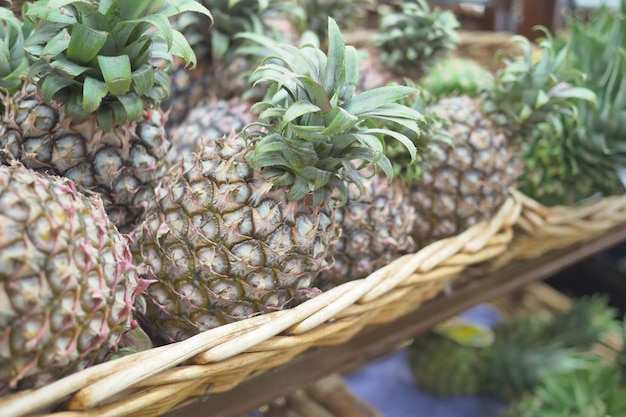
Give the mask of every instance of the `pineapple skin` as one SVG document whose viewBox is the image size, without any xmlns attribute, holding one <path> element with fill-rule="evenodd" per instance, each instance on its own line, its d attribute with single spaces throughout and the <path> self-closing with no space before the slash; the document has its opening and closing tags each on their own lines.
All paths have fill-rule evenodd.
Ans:
<svg viewBox="0 0 626 417">
<path fill-rule="evenodd" d="M 416 385 L 430 394 L 441 397 L 452 396 L 475 395 L 481 392 L 485 384 L 485 371 L 482 356 L 483 349 L 460 345 L 436 334 L 428 333 L 415 339 L 408 349 L 408 360 Z"/>
<path fill-rule="evenodd" d="M 0 145 L 14 157 L 28 168 L 47 173 L 66 177 L 74 181 L 82 192 L 100 194 L 109 218 L 123 232 L 129 232 L 144 213 L 147 202 L 155 197 L 154 189 L 167 170 L 166 155 L 171 145 L 164 129 L 162 113 L 158 110 L 146 111 L 142 120 L 117 127 L 106 133 L 101 130 L 94 114 L 82 121 L 66 115 L 64 105 L 57 103 L 45 104 L 33 88 L 25 87 L 22 92 L 7 99 L 6 103 L 7 113 L 4 124 L 0 127 Z"/>
<path fill-rule="evenodd" d="M 202 153 L 184 155 L 180 164 L 171 169 L 172 181 L 162 188 L 157 204 L 151 209 L 144 223 L 134 230 L 132 250 L 136 259 L 144 261 L 147 266 L 147 279 L 157 281 L 149 287 L 146 297 L 146 311 L 142 319 L 154 339 L 165 342 L 180 341 L 205 330 L 255 315 L 290 307 L 318 293 L 312 286 L 315 274 L 327 267 L 328 248 L 339 236 L 332 210 L 328 207 L 316 207 L 307 199 L 300 201 L 287 201 L 284 189 L 276 188 L 248 164 L 245 156 L 249 150 L 240 134 L 210 141 L 206 141 Z"/>
<path fill-rule="evenodd" d="M 414 230 L 414 238 L 420 248 L 437 240 L 457 234 L 477 223 L 491 218 L 505 201 L 510 187 L 514 186 L 523 169 L 517 153 L 509 143 L 504 133 L 495 127 L 490 120 L 482 115 L 477 100 L 464 96 L 443 98 L 429 107 L 427 112 L 452 122 L 446 128 L 452 139 L 453 146 L 439 142 L 429 144 L 428 154 L 424 157 L 428 160 L 421 179 L 410 183 L 409 199 L 417 211 L 417 219 Z"/>
<path fill-rule="evenodd" d="M 99 198 L 89 198 L 76 191 L 75 185 L 67 179 L 46 176 L 17 165 L 0 167 L 0 335 L 0 395 L 16 390 L 37 387 L 103 360 L 115 349 L 122 334 L 135 324 L 132 318 L 133 304 L 137 292 L 143 290 L 145 284 L 138 280 L 126 239 L 109 221 Z"/>
<path fill-rule="evenodd" d="M 168 156 L 169 162 L 173 164 L 186 154 L 197 152 L 201 149 L 203 142 L 229 136 L 237 132 L 241 132 L 245 126 L 257 120 L 255 115 L 250 112 L 251 104 L 247 101 L 237 98 L 226 100 L 211 96 L 200 105 L 192 110 L 181 125 L 172 130 L 171 138 L 172 146 Z"/>
<path fill-rule="evenodd" d="M 411 235 L 416 217 L 415 209 L 405 197 L 408 191 L 404 183 L 400 181 L 389 182 L 381 173 L 366 172 L 364 183 L 365 190 L 360 198 L 355 186 L 351 187 L 351 202 L 337 209 L 336 216 L 342 234 L 331 250 L 334 263 L 332 267 L 320 273 L 316 279 L 315 286 L 325 291 L 348 281 L 364 278 L 404 254 L 415 251 L 416 245 Z"/>
</svg>

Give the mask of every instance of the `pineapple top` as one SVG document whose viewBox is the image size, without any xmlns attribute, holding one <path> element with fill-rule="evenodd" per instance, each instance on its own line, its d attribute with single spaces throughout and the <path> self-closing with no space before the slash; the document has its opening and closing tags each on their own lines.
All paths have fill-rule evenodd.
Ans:
<svg viewBox="0 0 626 417">
<path fill-rule="evenodd" d="M 262 169 L 264 175 L 277 186 L 288 187 L 287 198 L 297 200 L 312 192 L 316 205 L 329 200 L 336 191 L 341 202 L 348 200 L 347 184 L 354 183 L 362 191 L 362 179 L 358 171 L 362 166 L 376 165 L 389 177 L 393 176 L 391 164 L 385 153 L 384 136 L 390 136 L 406 146 L 412 158 L 416 158 L 416 149 L 411 140 L 397 129 L 381 127 L 383 122 L 415 132 L 419 131 L 418 122 L 422 117 L 420 113 L 395 101 L 415 93 L 415 89 L 405 86 L 389 86 L 355 94 L 359 74 L 356 48 L 345 45 L 336 22 L 330 17 L 328 23 L 329 42 L 328 55 L 311 43 L 298 48 L 291 45 L 278 45 L 251 35 L 249 39 L 264 43 L 272 52 L 254 72 L 251 79 L 257 83 L 268 82 L 268 93 L 264 100 L 254 106 L 253 110 L 260 111 L 259 122 L 248 126 L 244 133 L 254 147 L 248 158 L 253 167 Z"/>
<path fill-rule="evenodd" d="M 555 137 L 562 134 L 562 117 L 578 118 L 578 105 L 583 101 L 595 102 L 595 93 L 583 86 L 585 74 L 568 65 L 569 48 L 556 49 L 550 33 L 545 29 L 546 37 L 539 43 L 540 51 L 533 53 L 533 46 L 527 38 L 518 35 L 512 38 L 513 47 L 498 53 L 504 58 L 505 66 L 495 74 L 493 85 L 482 93 L 482 112 L 496 124 L 504 129 L 508 137 L 518 143 L 532 143 L 541 130 L 551 129 Z M 515 45 L 521 49 L 522 58 L 514 57 Z"/>
<path fill-rule="evenodd" d="M 0 92 L 11 94 L 19 90 L 22 84 L 22 77 L 26 75 L 28 71 L 28 62 L 25 54 L 23 50 L 25 36 L 22 22 L 9 10 L 5 8 L 0 8 Z"/>
<path fill-rule="evenodd" d="M 335 21 L 341 22 L 342 28 L 353 28 L 359 17 L 363 17 L 365 11 L 368 6 L 374 6 L 377 2 L 373 0 L 353 0 L 349 1 L 341 0 L 296 0 L 302 7 L 305 17 L 303 21 L 304 26 L 301 30 L 307 30 L 316 34 L 322 43 L 326 42 L 328 35 L 328 30 L 327 19 L 330 15 Z"/>
<path fill-rule="evenodd" d="M 582 103 L 580 111 L 585 135 L 593 138 L 592 143 L 595 147 L 597 156 L 612 155 L 611 159 L 623 166 L 626 161 L 626 152 L 623 144 L 626 140 L 626 76 L 626 6 L 626 1 L 622 0 L 620 9 L 613 9 L 605 5 L 598 10 L 590 20 L 585 20 L 574 15 L 567 16 L 566 23 L 568 36 L 567 47 L 571 50 L 570 65 L 586 73 L 585 85 L 599 96 L 596 104 Z"/>
<path fill-rule="evenodd" d="M 141 118 L 144 110 L 156 106 L 169 95 L 170 83 L 165 67 L 157 64 L 157 59 L 171 62 L 174 56 L 182 57 L 187 65 L 195 65 L 195 56 L 188 43 L 181 33 L 172 28 L 168 18 L 185 11 L 194 11 L 210 16 L 209 11 L 193 0 L 38 0 L 27 9 L 26 17 L 34 22 L 34 28 L 26 43 L 26 51 L 32 62 L 31 79 L 36 83 L 42 99 L 47 102 L 58 101 L 66 104 L 67 112 L 75 117 L 85 118 L 94 112 L 102 129 L 107 130 Z"/>
<path fill-rule="evenodd" d="M 303 11 L 289 0 L 199 0 L 199 3 L 210 9 L 214 19 L 214 26 L 209 18 L 195 13 L 183 13 L 174 20 L 174 26 L 183 33 L 202 63 L 227 66 L 235 56 L 233 53 L 239 42 L 236 38 L 237 34 L 244 32 L 252 32 L 260 34 L 269 34 L 273 29 L 263 20 L 269 16 L 282 15 L 292 16 L 299 20 L 303 20 Z"/>
<path fill-rule="evenodd" d="M 437 8 L 431 9 L 425 0 L 417 0 L 413 2 L 401 2 L 401 11 L 387 14 L 382 17 L 374 42 L 381 54 L 381 59 L 392 71 L 404 76 L 421 77 L 440 58 L 448 54 L 455 49 L 460 41 L 457 29 L 460 25 L 454 14 L 450 11 L 441 10 Z"/>
</svg>

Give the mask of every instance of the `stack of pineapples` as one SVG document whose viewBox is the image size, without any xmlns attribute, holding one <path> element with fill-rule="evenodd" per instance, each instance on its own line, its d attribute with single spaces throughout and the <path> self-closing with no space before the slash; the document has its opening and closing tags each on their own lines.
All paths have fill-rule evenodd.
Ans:
<svg viewBox="0 0 626 417">
<path fill-rule="evenodd" d="M 522 170 L 519 148 L 546 131 L 559 131 L 555 121 L 574 124 L 578 100 L 588 98 L 589 90 L 576 88 L 582 73 L 571 68 L 549 39 L 540 46 L 543 52 L 535 61 L 528 41 L 519 40 L 527 54 L 523 60 L 513 60 L 480 87 L 480 94 L 434 97 L 396 76 L 380 75 L 397 83 L 363 89 L 359 51 L 346 44 L 334 19 L 323 19 L 306 16 L 307 2 L 236 0 L 41 0 L 24 4 L 20 13 L 1 8 L 0 83 L 3 98 L 0 136 L 0 394 L 41 385 L 109 357 L 124 344 L 124 333 L 140 324 L 157 344 L 177 341 L 222 324 L 289 307 L 348 280 L 362 278 L 396 258 L 443 237 L 453 235 L 495 214 Z M 453 15 L 431 11 L 424 2 L 419 2 L 382 26 L 394 36 L 381 36 L 379 44 L 406 75 L 422 74 L 455 43 Z M 304 21 L 321 33 L 303 32 L 296 47 L 269 23 L 281 20 L 299 29 Z M 417 39 L 416 49 L 402 56 L 404 45 Z"/>
</svg>

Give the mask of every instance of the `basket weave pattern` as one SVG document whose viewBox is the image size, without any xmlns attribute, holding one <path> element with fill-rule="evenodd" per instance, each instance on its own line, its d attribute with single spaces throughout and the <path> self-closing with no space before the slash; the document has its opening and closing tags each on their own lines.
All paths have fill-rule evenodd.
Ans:
<svg viewBox="0 0 626 417">
<path fill-rule="evenodd" d="M 562 206 L 546 207 L 516 190 L 510 191 L 523 207 L 522 212 L 515 225 L 515 238 L 505 255 L 499 257 L 492 263 L 495 269 L 515 260 L 531 259 L 542 255 L 552 250 L 564 248 L 587 241 L 617 226 L 626 223 L 626 195 L 614 196 L 591 200 L 575 206 Z"/>
<path fill-rule="evenodd" d="M 522 206 L 512 195 L 491 220 L 477 224 L 459 235 L 438 241 L 413 254 L 404 256 L 363 279 L 349 282 L 319 295 L 294 308 L 254 317 L 206 331 L 184 341 L 138 353 L 80 371 L 39 389 L 21 392 L 0 399 L 0 410 L 6 416 L 26 416 L 44 410 L 57 417 L 82 416 L 152 416 L 162 414 L 194 397 L 226 391 L 253 376 L 286 363 L 306 350 L 346 342 L 366 326 L 391 321 L 416 309 L 423 303 L 438 296 L 445 286 L 467 267 L 495 258 L 508 248 L 513 238 L 513 227 L 520 215 Z"/>
</svg>

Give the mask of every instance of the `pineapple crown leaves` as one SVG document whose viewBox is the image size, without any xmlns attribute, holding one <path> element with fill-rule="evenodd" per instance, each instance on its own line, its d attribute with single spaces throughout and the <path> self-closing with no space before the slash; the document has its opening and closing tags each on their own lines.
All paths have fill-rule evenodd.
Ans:
<svg viewBox="0 0 626 417">
<path fill-rule="evenodd" d="M 199 59 L 216 65 L 227 66 L 236 55 L 232 52 L 238 47 L 240 42 L 235 35 L 245 32 L 268 35 L 277 38 L 278 36 L 272 27 L 264 20 L 268 17 L 279 16 L 286 16 L 299 21 L 304 20 L 304 12 L 290 0 L 201 0 L 200 2 L 210 9 L 214 19 L 214 23 L 211 27 L 208 17 L 192 13 L 183 13 L 174 20 L 173 25 L 185 35 Z"/>
<path fill-rule="evenodd" d="M 566 24 L 568 36 L 565 42 L 571 51 L 570 65 L 588 75 L 584 84 L 598 95 L 597 105 L 583 103 L 581 109 L 585 127 L 599 153 L 611 155 L 618 163 L 623 164 L 626 156 L 626 132 L 623 127 L 626 123 L 626 79 L 623 75 L 626 71 L 626 0 L 622 0 L 620 9 L 616 10 L 606 6 L 599 8 L 590 20 L 584 20 L 573 15 L 566 15 Z"/>
<path fill-rule="evenodd" d="M 425 166 L 429 165 L 429 148 L 432 143 L 442 143 L 448 146 L 453 146 L 453 138 L 446 128 L 451 121 L 435 115 L 428 112 L 428 105 L 432 102 L 433 97 L 428 90 L 420 89 L 419 93 L 415 95 L 406 97 L 400 101 L 400 103 L 413 109 L 424 116 L 417 121 L 419 125 L 420 129 L 419 133 L 405 129 L 399 130 L 408 137 L 409 137 L 418 150 L 418 159 L 416 160 L 409 154 L 406 147 L 391 138 L 386 153 L 392 163 L 394 175 L 409 183 L 418 181 L 422 178 Z M 413 82 L 409 81 L 408 86 L 414 86 Z"/>
<path fill-rule="evenodd" d="M 383 62 L 395 72 L 412 77 L 421 77 L 437 60 L 455 50 L 460 40 L 457 29 L 460 25 L 454 14 L 450 11 L 437 8 L 431 9 L 425 0 L 417 0 L 413 2 L 400 2 L 401 11 L 384 15 L 374 39 L 374 43 L 380 52 Z"/>
<path fill-rule="evenodd" d="M 390 179 L 393 175 L 391 163 L 385 154 L 385 137 L 392 137 L 405 145 L 415 160 L 417 152 L 414 145 L 406 135 L 381 125 L 387 123 L 417 132 L 419 128 L 417 121 L 422 117 L 418 112 L 396 101 L 416 92 L 413 88 L 405 86 L 393 86 L 355 93 L 359 76 L 357 52 L 353 47 L 345 45 L 336 21 L 328 18 L 329 47 L 327 55 L 314 45 L 306 44 L 299 48 L 292 45 L 267 43 L 266 47 L 273 51 L 252 74 L 253 83 L 269 83 L 266 98 L 254 106 L 252 111 L 260 111 L 259 122 L 254 124 L 261 129 L 244 129 L 244 135 L 255 147 L 247 156 L 251 165 L 262 170 L 266 178 L 278 186 L 288 187 L 287 199 L 298 200 L 311 193 L 315 204 L 329 201 L 334 192 L 338 190 L 340 202 L 345 203 L 348 198 L 348 183 L 354 183 L 361 191 L 363 187 L 359 168 L 370 165 L 378 166 Z"/>
<path fill-rule="evenodd" d="M 623 413 L 624 408 L 615 406 L 616 394 L 624 395 L 623 391 L 618 388 L 616 375 L 613 369 L 605 364 L 596 356 L 590 355 L 585 360 L 585 366 L 571 372 L 546 375 L 546 377 L 533 391 L 528 393 L 519 400 L 511 404 L 503 414 L 503 417 L 525 416 L 550 417 L 573 416 L 613 416 L 624 415 L 615 413 L 619 410 Z"/>
<path fill-rule="evenodd" d="M 28 73 L 29 64 L 24 52 L 25 30 L 21 21 L 9 10 L 5 8 L 0 8 L 0 91 L 7 94 L 12 94 L 19 90 L 23 83 L 23 79 Z"/>
<path fill-rule="evenodd" d="M 320 40 L 322 44 L 328 39 L 328 30 L 327 17 L 330 16 L 337 21 L 341 22 L 343 28 L 350 28 L 354 26 L 359 16 L 368 6 L 372 6 L 377 3 L 373 0 L 354 0 L 350 1 L 336 0 L 297 0 L 297 1 L 304 13 L 304 19 L 300 20 L 298 25 L 300 33 L 308 30 L 316 34 Z"/>
<path fill-rule="evenodd" d="M 159 59 L 171 63 L 174 55 L 183 58 L 187 65 L 195 65 L 195 56 L 188 43 L 181 33 L 173 29 L 168 18 L 186 11 L 192 11 L 210 16 L 210 12 L 194 0 L 38 0 L 27 9 L 26 17 L 34 22 L 34 27 L 26 42 L 25 49 L 32 63 L 30 77 L 37 83 L 38 91 L 45 102 L 59 101 L 66 104 L 67 114 L 84 119 L 90 114 L 95 113 L 101 128 L 107 130 L 141 118 L 145 109 L 158 106 L 160 102 L 169 96 L 170 82 L 165 68 L 155 63 Z"/>
<path fill-rule="evenodd" d="M 545 124 L 542 128 L 550 127 L 556 136 L 562 134 L 561 116 L 576 118 L 580 101 L 595 102 L 596 96 L 591 90 L 583 86 L 585 74 L 569 66 L 568 61 L 569 48 L 563 48 L 557 51 L 554 47 L 553 40 L 549 32 L 543 28 L 537 28 L 545 31 L 546 37 L 540 42 L 541 52 L 533 55 L 533 49 L 529 39 L 516 34 L 511 40 L 521 48 L 523 55 L 520 59 L 504 56 L 505 67 L 495 74 L 493 87 L 484 91 L 482 95 L 483 101 L 482 109 L 496 124 L 505 127 L 509 137 L 525 142 L 532 142 L 538 131 L 538 126 Z M 503 56 L 505 51 L 501 51 L 498 55 Z"/>
</svg>

